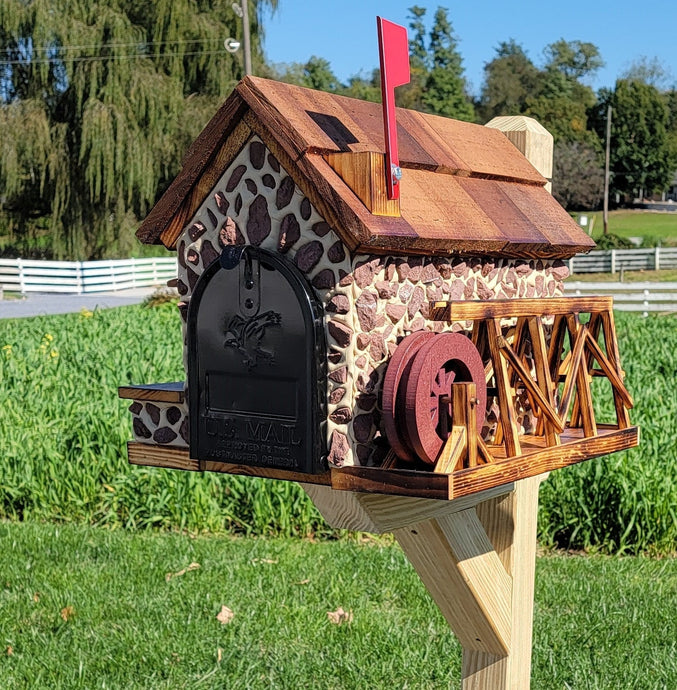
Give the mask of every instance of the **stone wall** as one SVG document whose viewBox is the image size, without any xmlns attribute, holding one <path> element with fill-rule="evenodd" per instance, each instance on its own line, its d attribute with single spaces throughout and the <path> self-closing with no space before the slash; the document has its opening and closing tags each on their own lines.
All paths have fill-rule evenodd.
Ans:
<svg viewBox="0 0 677 690">
<path fill-rule="evenodd" d="M 380 428 L 379 391 L 388 358 L 403 335 L 418 330 L 461 330 L 469 324 L 447 325 L 429 320 L 429 301 L 444 299 L 479 299 L 560 296 L 567 269 L 561 262 L 415 257 L 351 256 L 341 241 L 259 138 L 252 136 L 238 154 L 178 239 L 180 309 L 185 327 L 188 305 L 198 277 L 226 245 L 250 244 L 283 254 L 308 277 L 325 309 L 328 352 L 328 413 L 327 438 L 329 461 L 334 465 L 364 464 L 378 461 Z M 186 435 L 178 433 L 169 443 L 187 446 Z M 163 443 L 154 438 L 136 434 L 137 440 Z M 142 421 L 147 428 L 148 416 L 144 409 Z M 177 427 L 187 428 L 183 418 Z"/>
</svg>

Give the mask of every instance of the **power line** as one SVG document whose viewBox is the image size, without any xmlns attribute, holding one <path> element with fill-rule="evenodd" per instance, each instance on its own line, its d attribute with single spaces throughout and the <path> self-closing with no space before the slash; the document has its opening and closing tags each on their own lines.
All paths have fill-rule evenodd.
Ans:
<svg viewBox="0 0 677 690">
<path fill-rule="evenodd" d="M 172 57 L 183 57 L 201 55 L 228 54 L 223 48 L 218 50 L 191 51 L 182 53 L 178 52 L 142 53 L 114 56 L 83 56 L 68 58 L 69 57 L 42 58 L 23 60 L 0 60 L 0 66 L 43 64 L 55 62 L 68 63 L 74 63 L 90 61 L 115 61 L 145 58 L 163 57 L 167 56 Z"/>
<path fill-rule="evenodd" d="M 176 45 L 191 43 L 205 43 L 221 39 L 209 38 L 201 39 L 182 39 L 162 41 L 139 41 L 127 43 L 112 43 L 84 45 L 56 45 L 35 47 L 31 48 L 31 52 L 42 52 L 76 50 L 94 49 L 113 48 L 146 46 L 175 44 Z M 5 48 L 4 52 L 8 53 L 12 52 L 10 48 Z"/>
</svg>

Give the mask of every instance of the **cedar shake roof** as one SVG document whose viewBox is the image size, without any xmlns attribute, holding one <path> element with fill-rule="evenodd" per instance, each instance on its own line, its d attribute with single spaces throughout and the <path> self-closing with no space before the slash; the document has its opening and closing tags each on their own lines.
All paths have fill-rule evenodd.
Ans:
<svg viewBox="0 0 677 690">
<path fill-rule="evenodd" d="M 566 258 L 595 245 L 545 189 L 546 180 L 500 131 L 482 126 L 398 108 L 397 115 L 400 164 L 402 169 L 400 217 L 374 216 L 325 159 L 333 153 L 385 152 L 381 105 L 248 76 L 242 80 L 185 154 L 182 170 L 136 232 L 141 242 L 174 246 L 179 235 L 250 135 L 258 135 L 349 248 L 362 253 L 491 255 L 501 257 Z"/>
</svg>

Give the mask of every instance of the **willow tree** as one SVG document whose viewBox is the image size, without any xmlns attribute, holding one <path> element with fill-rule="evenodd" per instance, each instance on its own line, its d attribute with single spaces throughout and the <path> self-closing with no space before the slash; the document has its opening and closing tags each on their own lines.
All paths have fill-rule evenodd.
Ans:
<svg viewBox="0 0 677 690">
<path fill-rule="evenodd" d="M 242 39 L 242 21 L 229 1 L 207 0 L 0 0 L 0 243 L 54 257 L 93 258 L 125 254 L 133 247 L 133 230 L 178 170 L 182 153 L 242 74 L 242 54 L 225 51 L 224 38 Z M 254 69 L 262 63 L 260 10 L 265 0 L 249 0 Z M 264 3 L 276 7 L 276 0 Z"/>
</svg>

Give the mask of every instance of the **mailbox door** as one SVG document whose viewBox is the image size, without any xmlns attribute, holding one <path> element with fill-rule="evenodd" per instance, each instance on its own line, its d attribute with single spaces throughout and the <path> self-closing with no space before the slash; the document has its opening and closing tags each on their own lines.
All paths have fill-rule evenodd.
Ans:
<svg viewBox="0 0 677 690">
<path fill-rule="evenodd" d="M 191 458 L 242 465 L 272 467 L 306 473 L 316 473 L 325 469 L 324 426 L 326 422 L 326 351 L 321 307 L 305 278 L 295 266 L 285 259 L 268 251 L 249 246 L 225 249 L 221 257 L 208 267 L 198 281 L 190 302 L 188 320 L 188 386 Z"/>
</svg>

